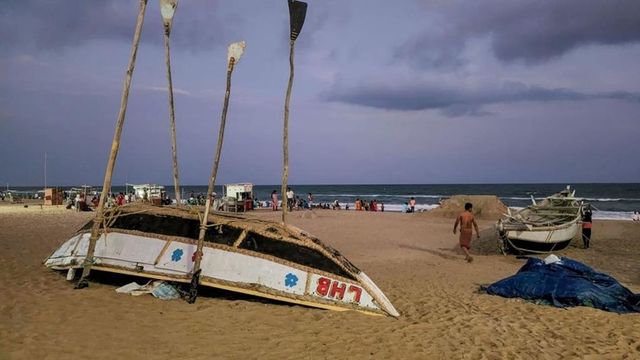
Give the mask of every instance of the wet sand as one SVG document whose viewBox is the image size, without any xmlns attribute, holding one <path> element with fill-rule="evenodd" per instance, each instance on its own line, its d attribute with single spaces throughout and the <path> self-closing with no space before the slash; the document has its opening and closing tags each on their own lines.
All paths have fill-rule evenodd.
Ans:
<svg viewBox="0 0 640 360">
<path fill-rule="evenodd" d="M 451 233 L 453 219 L 433 217 L 422 214 L 370 213 L 319 210 L 292 213 L 291 223 L 313 233 L 341 252 L 375 281 L 401 313 L 400 319 L 369 316 L 353 312 L 335 312 L 266 301 L 219 291 L 206 291 L 193 306 L 181 301 L 162 301 L 150 296 L 133 297 L 114 293 L 115 288 L 136 278 L 96 273 L 89 289 L 74 290 L 61 273 L 45 268 L 40 262 L 94 215 L 52 207 L 1 205 L 0 215 L 0 359 L 136 358 L 177 359 L 239 358 L 244 359 L 356 358 L 437 359 L 552 359 L 565 358 L 606 359 L 640 358 L 640 314 L 619 315 L 585 307 L 561 309 L 477 293 L 478 285 L 489 284 L 514 273 L 525 261 L 496 253 L 491 221 L 480 221 L 482 239 L 472 244 L 475 262 L 467 264 L 457 249 L 457 238 Z M 581 250 L 577 241 L 560 254 L 580 260 L 615 277 L 634 292 L 640 291 L 640 224 L 627 221 L 595 221 L 593 233 L 593 248 Z M 252 215 L 277 220 L 280 214 L 260 210 Z"/>
</svg>

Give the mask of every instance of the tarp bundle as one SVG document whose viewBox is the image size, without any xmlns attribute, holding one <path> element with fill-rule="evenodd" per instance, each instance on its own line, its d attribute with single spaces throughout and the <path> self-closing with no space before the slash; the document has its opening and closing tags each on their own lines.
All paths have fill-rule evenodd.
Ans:
<svg viewBox="0 0 640 360">
<path fill-rule="evenodd" d="M 556 261 L 545 261 L 530 257 L 527 262 L 515 275 L 499 281 L 491 285 L 485 289 L 488 294 L 497 295 L 509 298 L 519 298 L 546 303 L 557 307 L 586 306 L 619 313 L 640 312 L 640 294 L 634 294 L 609 275 L 597 272 L 588 266 L 572 259 L 563 257 Z"/>
<path fill-rule="evenodd" d="M 180 295 L 177 289 L 172 285 L 164 281 L 149 281 L 146 285 L 141 285 L 134 282 L 128 284 L 118 288 L 115 291 L 119 293 L 129 294 L 135 296 L 139 296 L 145 294 L 151 294 L 154 296 L 163 300 L 174 300 L 180 298 Z"/>
</svg>

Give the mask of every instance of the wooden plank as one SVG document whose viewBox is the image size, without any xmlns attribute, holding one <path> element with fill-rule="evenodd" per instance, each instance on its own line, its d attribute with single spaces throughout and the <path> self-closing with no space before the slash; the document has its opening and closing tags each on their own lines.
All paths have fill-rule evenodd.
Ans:
<svg viewBox="0 0 640 360">
<path fill-rule="evenodd" d="M 128 270 L 110 266 L 100 265 L 94 265 L 91 269 L 121 274 L 130 275 L 141 277 L 175 282 L 188 283 L 191 281 L 191 277 L 184 277 L 165 275 L 153 273 L 147 271 L 143 272 Z"/>
<path fill-rule="evenodd" d="M 173 240 L 169 240 L 168 242 L 167 240 L 161 251 L 156 258 L 154 262 L 154 266 L 157 265 L 161 257 L 163 256 L 167 249 L 170 245 L 172 241 Z"/>
<path fill-rule="evenodd" d="M 302 305 L 312 307 L 338 311 L 357 311 L 368 315 L 379 316 L 383 316 L 383 314 L 364 310 L 349 308 L 328 304 L 309 301 L 297 299 L 265 293 L 253 290 L 210 282 L 205 280 L 201 280 L 201 285 L 247 294 L 270 299 L 280 301 Z"/>
<path fill-rule="evenodd" d="M 248 230 L 244 229 L 234 243 L 232 247 L 237 248 L 247 236 L 248 234 Z"/>
</svg>

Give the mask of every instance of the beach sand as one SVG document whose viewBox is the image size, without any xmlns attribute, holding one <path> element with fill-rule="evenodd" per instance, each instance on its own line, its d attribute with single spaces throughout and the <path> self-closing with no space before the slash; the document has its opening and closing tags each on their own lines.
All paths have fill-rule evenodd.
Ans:
<svg viewBox="0 0 640 360">
<path fill-rule="evenodd" d="M 0 359 L 137 358 L 173 359 L 180 358 L 198 359 L 227 358 L 256 359 L 348 358 L 423 359 L 553 359 L 564 358 L 609 359 L 640 358 L 640 314 L 619 315 L 585 307 L 561 309 L 478 293 L 478 287 L 512 275 L 525 261 L 496 253 L 491 221 L 480 221 L 482 239 L 471 246 L 476 260 L 468 265 L 456 248 L 457 240 L 452 231 L 453 219 L 422 214 L 370 213 L 321 210 L 293 212 L 289 222 L 314 234 L 341 252 L 375 281 L 401 313 L 399 318 L 369 316 L 354 312 L 337 312 L 271 302 L 225 292 L 206 290 L 193 306 L 183 301 L 163 301 L 150 296 L 133 297 L 114 293 L 115 288 L 136 279 L 95 272 L 89 289 L 75 290 L 62 273 L 45 268 L 40 262 L 94 215 L 55 208 L 0 206 Z M 580 260 L 615 277 L 635 292 L 640 292 L 640 224 L 627 221 L 595 221 L 591 250 L 577 248 L 577 242 L 559 254 Z M 257 211 L 254 216 L 279 220 L 280 213 Z"/>
</svg>

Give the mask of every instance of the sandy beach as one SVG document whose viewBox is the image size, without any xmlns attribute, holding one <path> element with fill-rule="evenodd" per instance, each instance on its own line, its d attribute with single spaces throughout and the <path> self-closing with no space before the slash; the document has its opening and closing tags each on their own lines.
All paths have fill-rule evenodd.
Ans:
<svg viewBox="0 0 640 360">
<path fill-rule="evenodd" d="M 58 207 L 3 205 L 0 209 L 0 359 L 66 359 L 76 357 L 106 358 L 207 359 L 215 358 L 250 359 L 352 358 L 419 359 L 548 359 L 571 358 L 596 359 L 640 359 L 640 314 L 620 315 L 585 307 L 561 309 L 478 293 L 478 287 L 512 275 L 525 261 L 497 254 L 491 220 L 480 220 L 482 239 L 471 245 L 476 260 L 468 265 L 457 249 L 457 238 L 451 233 L 453 219 L 422 214 L 370 213 L 321 210 L 293 212 L 290 222 L 312 233 L 340 251 L 378 284 L 401 313 L 399 318 L 369 316 L 353 312 L 336 312 L 272 302 L 226 292 L 206 290 L 194 306 L 182 301 L 163 301 L 150 296 L 133 297 L 115 293 L 115 288 L 136 279 L 94 272 L 90 288 L 76 291 L 63 274 L 44 267 L 41 261 L 91 217 L 94 213 L 77 213 Z M 629 221 L 595 221 L 592 249 L 582 250 L 575 241 L 561 254 L 584 262 L 615 277 L 634 292 L 640 292 L 640 224 Z M 258 211 L 250 215 L 276 220 L 280 213 Z"/>
</svg>

